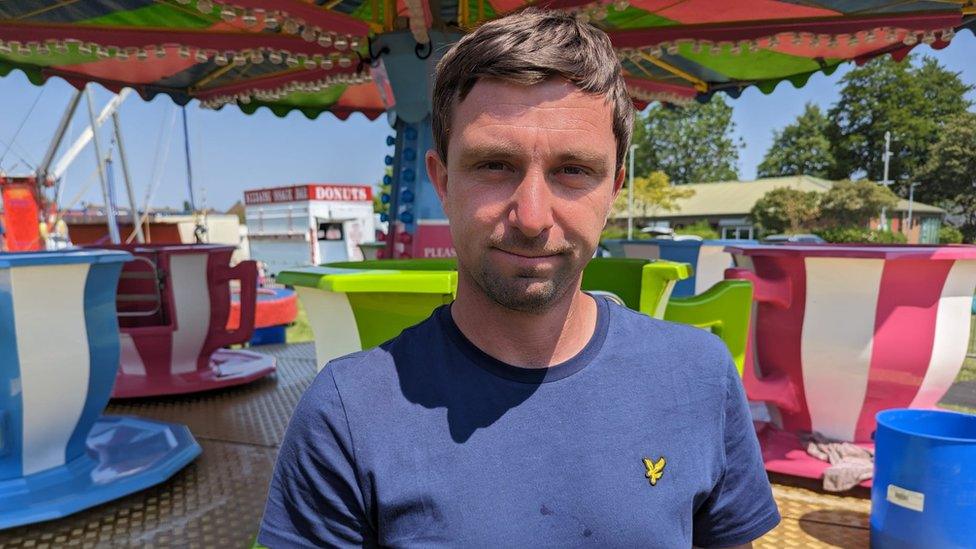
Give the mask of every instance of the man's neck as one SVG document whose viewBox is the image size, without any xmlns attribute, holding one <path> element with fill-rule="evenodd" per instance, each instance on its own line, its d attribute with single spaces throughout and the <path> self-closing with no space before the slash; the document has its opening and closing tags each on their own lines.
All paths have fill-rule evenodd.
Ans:
<svg viewBox="0 0 976 549">
<path fill-rule="evenodd" d="M 595 331 L 597 316 L 597 305 L 593 298 L 576 289 L 570 291 L 551 308 L 541 313 L 533 314 L 511 310 L 500 305 L 485 295 L 475 283 L 459 272 L 458 295 L 451 307 L 451 314 L 460 331 L 476 346 L 493 357 L 511 365 L 536 368 L 548 367 L 559 364 L 573 357 L 585 347 Z"/>
</svg>

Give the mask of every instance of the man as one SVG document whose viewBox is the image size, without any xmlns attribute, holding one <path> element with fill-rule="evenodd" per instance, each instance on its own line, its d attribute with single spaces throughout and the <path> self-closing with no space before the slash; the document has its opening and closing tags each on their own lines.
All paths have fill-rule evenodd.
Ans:
<svg viewBox="0 0 976 549">
<path fill-rule="evenodd" d="M 633 115 L 619 66 L 606 34 L 571 17 L 531 10 L 488 23 L 461 40 L 437 65 L 433 100 L 435 151 L 427 152 L 427 168 L 448 216 L 458 259 L 457 300 L 382 346 L 330 362 L 298 405 L 280 452 L 259 539 L 268 546 L 437 546 L 466 547 L 605 546 L 675 547 L 747 545 L 777 524 L 779 518 L 762 465 L 741 383 L 721 341 L 703 330 L 658 321 L 580 291 L 582 269 L 596 248 L 613 201 L 624 180 L 623 159 L 629 144 Z"/>
</svg>

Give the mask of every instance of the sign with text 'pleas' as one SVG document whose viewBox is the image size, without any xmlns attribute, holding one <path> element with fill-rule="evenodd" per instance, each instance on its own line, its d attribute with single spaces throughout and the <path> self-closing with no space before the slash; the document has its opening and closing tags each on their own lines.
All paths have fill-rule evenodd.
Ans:
<svg viewBox="0 0 976 549">
<path fill-rule="evenodd" d="M 245 204 L 250 205 L 303 201 L 312 200 L 348 202 L 372 201 L 372 187 L 363 185 L 308 184 L 295 186 L 245 191 Z"/>
</svg>

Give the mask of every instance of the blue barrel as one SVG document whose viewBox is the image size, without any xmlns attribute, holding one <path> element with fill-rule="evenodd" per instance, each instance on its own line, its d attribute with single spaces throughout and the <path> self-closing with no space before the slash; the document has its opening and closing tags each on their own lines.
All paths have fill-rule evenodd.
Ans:
<svg viewBox="0 0 976 549">
<path fill-rule="evenodd" d="M 699 240 L 695 239 L 683 240 L 676 240 L 668 238 L 657 238 L 640 240 L 606 240 L 602 243 L 614 257 L 631 257 L 647 259 L 659 259 L 690 264 L 693 270 L 693 276 L 678 282 L 673 290 L 672 297 L 689 297 L 703 293 L 724 278 L 724 270 L 733 266 L 732 255 L 723 251 L 726 245 L 758 244 L 755 240 Z"/>
<path fill-rule="evenodd" d="M 872 490 L 871 545 L 875 548 L 970 548 L 976 546 L 976 416 L 946 411 L 910 409 L 895 409 L 879 412 L 877 416 L 875 471 Z"/>
</svg>

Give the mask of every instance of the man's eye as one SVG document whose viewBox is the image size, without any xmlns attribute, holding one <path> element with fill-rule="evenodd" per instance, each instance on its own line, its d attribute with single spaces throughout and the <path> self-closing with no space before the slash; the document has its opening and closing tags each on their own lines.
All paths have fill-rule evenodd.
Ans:
<svg viewBox="0 0 976 549">
<path fill-rule="evenodd" d="M 490 161 L 481 164 L 480 167 L 483 169 L 495 171 L 500 170 L 504 170 L 508 167 L 502 162 L 498 161 Z"/>
<path fill-rule="evenodd" d="M 587 175 L 587 170 L 581 167 L 577 166 L 565 166 L 561 168 L 561 172 L 571 175 Z"/>
</svg>

